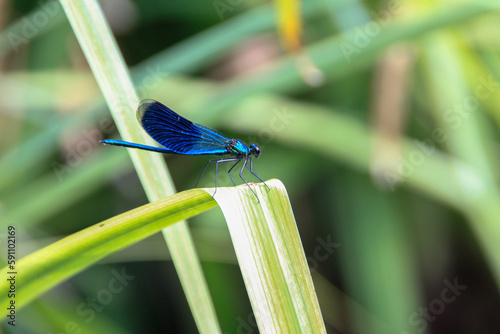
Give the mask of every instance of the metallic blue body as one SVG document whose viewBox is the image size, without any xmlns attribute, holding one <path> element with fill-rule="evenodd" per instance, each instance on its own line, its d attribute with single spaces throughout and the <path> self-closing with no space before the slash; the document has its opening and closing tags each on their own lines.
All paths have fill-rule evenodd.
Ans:
<svg viewBox="0 0 500 334">
<path fill-rule="evenodd" d="M 154 100 L 148 99 L 142 101 L 137 111 L 137 119 L 147 133 L 163 147 L 157 147 L 117 140 L 107 139 L 100 142 L 106 145 L 112 145 L 164 153 L 188 155 L 205 155 L 228 156 L 233 157 L 212 159 L 208 161 L 195 186 L 195 188 L 211 161 L 216 163 L 215 189 L 217 189 L 217 173 L 219 163 L 228 162 L 235 162 L 228 172 L 231 180 L 235 185 L 231 172 L 239 162 L 244 161 L 239 173 L 240 178 L 248 185 L 242 174 L 247 167 L 253 175 L 263 182 L 261 178 L 253 171 L 252 155 L 258 159 L 261 150 L 254 144 L 247 146 L 237 139 L 231 139 L 213 129 L 192 122 L 179 115 L 166 106 Z M 254 190 L 250 188 L 258 199 L 257 195 Z"/>
<path fill-rule="evenodd" d="M 219 132 L 215 130 L 199 124 L 194 123 L 179 115 L 166 106 L 154 100 L 147 99 L 142 102 L 137 111 L 137 119 L 147 133 L 164 147 L 155 147 L 118 140 L 107 139 L 102 141 L 103 144 L 134 148 L 164 153 L 190 155 L 231 155 L 244 157 L 254 154 L 253 149 L 254 145 L 248 147 L 239 140 L 228 138 Z"/>
</svg>

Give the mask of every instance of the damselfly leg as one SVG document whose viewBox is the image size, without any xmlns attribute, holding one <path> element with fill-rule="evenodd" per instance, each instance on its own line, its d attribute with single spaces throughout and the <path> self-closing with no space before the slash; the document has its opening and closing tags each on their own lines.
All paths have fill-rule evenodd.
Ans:
<svg viewBox="0 0 500 334">
<path fill-rule="evenodd" d="M 212 159 L 208 160 L 202 172 L 195 185 L 195 189 L 205 172 L 208 166 L 211 162 L 215 162 L 216 163 L 215 180 L 215 191 L 213 195 L 215 195 L 215 194 L 217 190 L 217 183 L 218 167 L 219 163 L 226 162 L 236 161 L 236 162 L 235 166 L 240 160 L 241 162 L 241 158 L 221 158 L 217 159 Z M 230 174 L 229 174 L 233 183 L 234 185 L 234 181 L 232 178 Z"/>
<path fill-rule="evenodd" d="M 244 160 L 242 167 L 240 170 L 239 176 L 250 189 L 256 197 L 259 202 L 259 200 L 256 193 L 243 176 L 243 172 L 245 168 L 249 169 L 251 173 L 269 189 L 267 185 L 253 170 L 253 162 L 251 156 L 246 156 L 248 157 L 230 158 L 212 159 L 208 160 L 202 172 L 195 185 L 195 189 L 197 187 L 199 182 L 204 174 L 208 166 L 212 162 L 216 162 L 215 175 L 215 190 L 213 195 L 215 195 L 217 191 L 218 177 L 218 167 L 219 163 L 228 162 L 235 162 L 228 171 L 228 174 L 233 184 L 236 185 L 232 176 L 231 172 L 238 164 L 242 160 Z M 250 163 L 247 161 L 250 160 Z"/>
<path fill-rule="evenodd" d="M 247 167 L 253 175 L 263 183 L 264 183 L 265 186 L 269 189 L 269 188 L 265 182 L 253 171 L 253 163 L 252 158 L 253 157 L 249 156 L 250 162 L 249 167 L 247 164 Z"/>
</svg>

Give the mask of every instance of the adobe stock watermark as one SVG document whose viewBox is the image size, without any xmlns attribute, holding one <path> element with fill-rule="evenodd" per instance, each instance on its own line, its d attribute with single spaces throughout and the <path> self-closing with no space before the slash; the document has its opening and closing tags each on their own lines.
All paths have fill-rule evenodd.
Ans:
<svg viewBox="0 0 500 334">
<path fill-rule="evenodd" d="M 245 320 L 242 316 L 238 316 L 236 320 L 237 320 L 238 325 L 236 329 L 236 333 L 239 334 L 245 334 L 258 333 L 258 326 L 253 312 L 251 312 L 247 317 Z M 228 334 L 230 333 L 224 332 L 224 334 Z"/>
<path fill-rule="evenodd" d="M 306 257 L 311 273 L 315 272 L 318 268 L 319 262 L 323 262 L 327 260 L 341 245 L 340 243 L 334 243 L 331 239 L 331 235 L 328 235 L 325 240 L 321 237 L 317 237 L 316 240 L 318 244 L 315 248 L 313 252 L 313 256 Z"/>
<path fill-rule="evenodd" d="M 149 93 L 158 87 L 164 79 L 171 75 L 171 73 L 162 70 L 158 63 L 155 67 L 147 66 L 145 70 L 147 74 L 145 78 L 141 80 L 136 90 L 139 97 L 142 98 L 147 97 Z"/>
<path fill-rule="evenodd" d="M 38 1 L 39 9 L 32 15 L 23 17 L 21 21 L 19 34 L 11 31 L 7 33 L 7 37 L 16 54 L 17 52 L 18 54 L 20 45 L 26 44 L 39 33 L 40 29 L 46 26 L 50 21 L 61 9 L 59 2 L 51 0 L 44 3 L 43 1 Z"/>
<path fill-rule="evenodd" d="M 234 11 L 236 7 L 240 6 L 243 2 L 243 0 L 213 0 L 212 4 L 220 20 L 223 21 L 225 13 L 229 12 L 230 13 Z"/>
<path fill-rule="evenodd" d="M 381 33 L 382 28 L 388 26 L 397 14 L 401 13 L 402 7 L 401 0 L 393 0 L 387 3 L 387 7 L 377 12 L 372 11 L 371 14 L 376 19 L 367 23 L 361 27 L 356 27 L 354 30 L 353 40 L 341 42 L 339 47 L 346 60 L 350 63 L 352 56 L 358 54 L 371 43 L 373 39 Z"/>
<path fill-rule="evenodd" d="M 96 318 L 96 314 L 102 312 L 108 304 L 109 305 L 113 300 L 114 296 L 124 291 L 124 290 L 135 277 L 136 276 L 129 275 L 125 272 L 125 268 L 121 268 L 121 273 L 114 269 L 111 270 L 112 277 L 110 279 L 106 287 L 98 291 L 95 296 L 88 296 L 85 302 L 80 303 L 77 307 L 76 312 L 78 316 L 82 317 L 82 320 L 87 324 L 91 323 Z M 65 325 L 64 331 L 55 333 L 49 331 L 49 334 L 71 334 L 84 332 L 82 325 L 74 321 L 69 321 Z"/>
<path fill-rule="evenodd" d="M 435 153 L 437 144 L 444 144 L 448 139 L 446 132 L 443 128 L 438 127 L 430 132 L 430 137 L 422 141 L 416 140 L 413 141 L 417 148 L 409 153 L 406 158 L 402 158 L 395 172 L 388 171 L 384 172 L 384 178 L 389 190 L 394 191 L 396 187 L 405 181 L 405 179 L 413 175 L 418 167 L 424 163 L 428 157 Z M 478 80 L 480 84 L 475 88 L 474 93 L 468 96 L 462 101 L 444 112 L 442 117 L 444 122 L 448 124 L 450 129 L 457 130 L 471 114 L 479 109 L 480 102 L 486 100 L 499 89 L 500 85 L 490 73 L 489 78 L 480 77 Z"/>
<path fill-rule="evenodd" d="M 256 136 L 251 136 L 247 137 L 246 145 L 254 144 L 258 146 L 264 155 L 263 149 L 275 139 L 276 134 L 284 131 L 287 127 L 296 117 L 296 115 L 288 111 L 287 107 L 285 106 L 280 109 L 276 108 L 271 111 L 273 115 L 270 119 L 267 127 L 261 128 Z M 217 178 L 218 184 L 226 184 L 231 181 L 228 173 L 218 173 Z M 216 174 L 214 169 L 206 173 L 210 176 L 208 176 L 212 183 L 215 183 Z M 241 168 L 241 164 L 240 167 L 236 166 L 231 173 L 234 173 L 233 178 L 234 180 L 234 175 L 239 175 Z M 256 159 L 253 159 L 254 167 L 256 164 Z"/>
<path fill-rule="evenodd" d="M 52 161 L 51 166 L 59 182 L 62 182 L 65 176 L 72 173 L 74 169 L 81 165 L 87 156 L 89 156 L 94 150 L 97 145 L 99 145 L 99 141 L 103 139 L 103 134 L 110 134 L 115 130 L 115 126 L 111 117 L 107 117 L 100 120 L 97 128 L 85 129 L 81 132 L 82 139 L 77 142 L 76 145 L 67 148 L 64 158 L 64 163 Z"/>
<path fill-rule="evenodd" d="M 409 316 L 408 319 L 409 324 L 416 329 L 418 333 L 424 332 L 431 323 L 436 320 L 438 316 L 444 313 L 448 305 L 456 301 L 457 299 L 468 287 L 467 285 L 459 284 L 457 276 L 452 282 L 447 279 L 443 281 L 445 287 L 441 291 L 439 298 L 434 299 L 430 301 L 427 307 L 421 307 Z M 409 334 L 407 331 L 403 331 L 399 334 Z"/>
<path fill-rule="evenodd" d="M 261 128 L 256 136 L 249 136 L 247 139 L 248 143 L 254 143 L 259 146 L 261 150 L 268 144 L 272 142 L 275 138 L 276 134 L 285 131 L 286 127 L 298 116 L 288 111 L 286 105 L 280 109 L 275 108 L 271 111 L 273 115 L 269 121 L 268 126 Z"/>
</svg>

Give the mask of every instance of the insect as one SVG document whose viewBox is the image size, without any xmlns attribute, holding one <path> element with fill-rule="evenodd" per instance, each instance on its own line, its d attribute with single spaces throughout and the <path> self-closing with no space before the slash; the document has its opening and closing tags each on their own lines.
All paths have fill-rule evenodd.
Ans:
<svg viewBox="0 0 500 334">
<path fill-rule="evenodd" d="M 217 180 L 218 164 L 225 162 L 234 162 L 228 173 L 233 184 L 236 185 L 230 172 L 243 160 L 239 176 L 257 197 L 255 192 L 242 175 L 243 171 L 248 168 L 252 174 L 265 184 L 263 180 L 253 171 L 252 155 L 257 159 L 260 154 L 260 148 L 254 144 L 247 146 L 237 139 L 231 139 L 217 131 L 208 127 L 194 123 L 179 115 L 169 108 L 161 103 L 151 99 L 144 99 L 137 109 L 137 119 L 146 132 L 157 142 L 164 147 L 158 147 L 150 146 L 118 140 L 108 139 L 101 141 L 102 144 L 133 148 L 163 153 L 189 155 L 206 155 L 227 156 L 208 160 L 195 186 L 196 187 L 211 161 L 216 163 L 215 192 L 217 191 Z"/>
</svg>

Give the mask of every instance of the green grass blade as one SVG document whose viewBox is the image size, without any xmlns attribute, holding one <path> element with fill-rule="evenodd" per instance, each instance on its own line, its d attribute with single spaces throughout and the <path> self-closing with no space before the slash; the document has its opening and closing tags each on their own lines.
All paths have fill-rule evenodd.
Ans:
<svg viewBox="0 0 500 334">
<path fill-rule="evenodd" d="M 238 187 L 218 188 L 215 198 L 221 207 L 226 219 L 238 260 L 260 332 L 265 333 L 326 333 L 319 306 L 289 200 L 283 184 L 277 180 L 271 180 L 266 182 L 270 189 L 263 184 L 251 185 L 258 195 L 260 202 L 246 185 Z"/>
<path fill-rule="evenodd" d="M 154 145 L 154 141 L 146 135 L 137 123 L 134 115 L 139 101 L 124 61 L 97 1 L 93 0 L 60 0 L 63 6 L 72 27 L 112 113 L 113 117 L 123 139 L 127 141 Z M 215 333 L 220 332 L 220 328 L 204 276 L 186 222 L 181 222 L 163 232 L 175 266 L 199 331 L 203 333 Z M 129 149 L 130 156 L 148 197 L 150 201 L 155 201 L 175 193 L 175 188 L 165 163 L 161 155 L 146 151 Z"/>
<path fill-rule="evenodd" d="M 46 291 L 68 278 L 108 255 L 139 241 L 153 234 L 170 225 L 198 214 L 217 205 L 211 196 L 201 189 L 192 189 L 137 208 L 92 226 L 65 238 L 27 256 L 18 262 L 15 269 L 19 274 L 16 281 L 17 292 L 20 297 L 15 307 L 22 307 Z M 3 279 L 0 283 L 0 305 L 5 309 L 9 302 L 8 294 L 10 283 Z M 3 277 L 8 277 L 7 272 L 12 270 L 5 266 L 1 271 Z"/>
<path fill-rule="evenodd" d="M 360 32 L 355 28 L 342 34 L 326 38 L 307 46 L 306 52 L 325 76 L 326 81 L 347 76 L 352 73 L 361 69 L 370 67 L 385 48 L 397 42 L 416 38 L 451 25 L 456 25 L 492 11 L 492 6 L 483 1 L 473 2 L 468 1 L 420 16 L 410 21 L 396 22 L 387 26 L 369 40 L 366 46 L 361 47 L 358 41 Z M 293 92 L 305 90 L 306 85 L 303 81 L 299 72 L 295 70 L 295 62 L 289 58 L 278 58 L 277 60 L 267 65 L 265 71 L 254 71 L 242 75 L 224 84 L 217 95 L 210 102 L 204 102 L 205 114 L 213 116 L 212 112 L 221 113 L 232 104 L 252 94 L 267 92 Z M 344 50 L 356 50 L 350 53 Z"/>
</svg>

